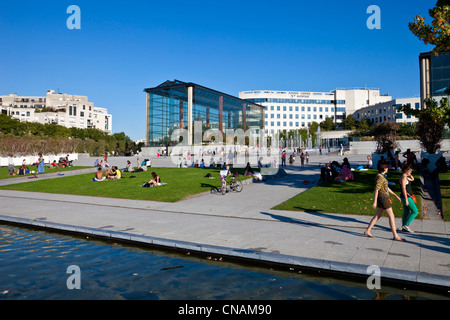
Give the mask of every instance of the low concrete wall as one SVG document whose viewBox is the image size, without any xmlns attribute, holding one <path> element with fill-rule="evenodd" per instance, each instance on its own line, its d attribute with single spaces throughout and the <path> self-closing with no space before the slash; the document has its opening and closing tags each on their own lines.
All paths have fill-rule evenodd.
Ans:
<svg viewBox="0 0 450 320">
<path fill-rule="evenodd" d="M 351 141 L 350 144 L 350 150 L 347 154 L 364 155 L 371 155 L 376 149 L 376 141 Z M 418 140 L 398 140 L 399 147 L 402 153 L 409 149 L 416 153 L 416 157 L 420 158 L 421 151 L 423 151 Z M 442 146 L 441 151 L 446 152 L 450 151 L 450 139 L 444 139 L 441 145 Z"/>
<path fill-rule="evenodd" d="M 38 161 L 38 155 L 30 155 L 32 156 L 16 157 L 0 157 L 0 167 L 7 166 L 11 163 L 15 166 L 17 166 L 22 165 L 23 159 L 27 163 L 25 164 L 30 165 Z M 69 160 L 78 160 L 80 156 L 83 158 L 85 157 L 85 154 L 71 153 L 63 153 L 65 154 L 51 155 L 43 155 L 45 165 L 46 164 L 48 164 L 54 161 L 54 160 L 58 161 L 60 157 L 65 157 L 69 154 Z"/>
</svg>

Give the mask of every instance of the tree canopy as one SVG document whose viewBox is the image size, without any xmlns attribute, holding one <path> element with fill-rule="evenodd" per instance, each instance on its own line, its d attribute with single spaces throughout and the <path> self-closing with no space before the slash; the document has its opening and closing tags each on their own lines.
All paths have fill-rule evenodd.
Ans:
<svg viewBox="0 0 450 320">
<path fill-rule="evenodd" d="M 436 3 L 436 7 L 429 10 L 429 13 L 433 20 L 430 25 L 425 23 L 425 18 L 419 15 L 414 18 L 414 22 L 409 23 L 409 28 L 413 33 L 415 35 L 426 44 L 430 44 L 435 46 L 431 52 L 435 55 L 441 52 L 450 51 L 450 0 L 440 0 Z"/>
</svg>

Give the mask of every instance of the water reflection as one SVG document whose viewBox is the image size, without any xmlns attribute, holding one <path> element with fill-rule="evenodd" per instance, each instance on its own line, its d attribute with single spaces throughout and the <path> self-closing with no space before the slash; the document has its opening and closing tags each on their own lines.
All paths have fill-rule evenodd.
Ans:
<svg viewBox="0 0 450 320">
<path fill-rule="evenodd" d="M 378 292 L 368 290 L 364 283 L 347 281 L 307 274 L 297 270 L 291 271 L 282 271 L 228 262 L 224 259 L 208 259 L 132 246 L 46 232 L 19 228 L 12 226 L 0 226 L 0 299 L 165 299 L 169 300 L 185 299 L 189 300 L 202 299 L 259 299 L 263 300 L 284 299 L 442 299 L 446 297 L 423 292 L 384 287 Z M 69 276 L 66 272 L 69 265 L 77 265 L 81 271 L 81 290 L 68 290 L 66 283 Z"/>
</svg>

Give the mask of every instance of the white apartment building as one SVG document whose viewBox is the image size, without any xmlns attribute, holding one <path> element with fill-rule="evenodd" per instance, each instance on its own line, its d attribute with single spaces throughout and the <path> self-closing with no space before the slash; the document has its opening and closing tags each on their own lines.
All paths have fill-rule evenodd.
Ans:
<svg viewBox="0 0 450 320">
<path fill-rule="evenodd" d="M 421 108 L 420 97 L 414 97 L 412 98 L 405 98 L 395 99 L 366 107 L 358 110 L 354 114 L 354 116 L 357 121 L 361 121 L 364 117 L 370 119 L 372 123 L 376 124 L 385 122 L 406 123 L 413 123 L 419 121 L 416 117 L 409 115 L 404 114 L 397 109 L 403 105 L 408 105 L 413 108 L 417 109 Z"/>
<path fill-rule="evenodd" d="M 332 118 L 337 125 L 347 116 L 362 108 L 375 104 L 392 100 L 391 96 L 385 95 L 381 95 L 379 89 L 357 88 L 350 88 L 348 89 L 337 89 L 330 92 L 285 91 L 273 91 L 265 90 L 243 91 L 239 93 L 239 98 L 259 104 L 265 107 L 265 128 L 268 134 L 273 134 L 282 130 L 290 131 L 289 130 L 306 128 L 314 121 L 318 123 L 325 121 L 326 118 Z"/>
<path fill-rule="evenodd" d="M 48 90 L 45 96 L 20 96 L 16 94 L 12 94 L 0 96 L 0 112 L 1 112 L 21 121 L 38 122 L 43 124 L 48 123 L 55 123 L 66 127 L 87 128 L 96 128 L 110 134 L 112 133 L 112 115 L 108 114 L 108 110 L 104 108 L 95 107 L 93 102 L 88 101 L 88 96 L 82 96 L 57 93 L 53 90 Z"/>
</svg>

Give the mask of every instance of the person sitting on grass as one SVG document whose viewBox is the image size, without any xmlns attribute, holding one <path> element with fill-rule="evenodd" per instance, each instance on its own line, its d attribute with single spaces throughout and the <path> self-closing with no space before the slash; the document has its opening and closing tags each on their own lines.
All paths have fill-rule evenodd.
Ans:
<svg viewBox="0 0 450 320">
<path fill-rule="evenodd" d="M 161 180 L 159 176 L 154 172 L 152 172 L 151 175 L 152 175 L 152 179 L 150 179 L 149 184 L 152 184 L 154 186 L 160 186 L 161 184 Z"/>
<path fill-rule="evenodd" d="M 108 169 L 106 173 L 107 178 L 110 179 L 116 179 L 117 175 L 117 173 L 115 167 L 113 167 L 115 166 L 111 167 L 111 169 Z"/>
<path fill-rule="evenodd" d="M 103 176 L 103 172 L 101 167 L 99 167 L 96 173 L 94 179 L 93 177 L 93 181 L 102 181 L 106 179 L 106 178 L 107 177 Z"/>
<path fill-rule="evenodd" d="M 116 174 L 116 178 L 114 179 L 121 179 L 121 172 L 118 168 L 117 166 L 114 166 Z"/>
<path fill-rule="evenodd" d="M 50 169 L 56 169 L 57 167 L 57 163 L 55 159 L 51 164 L 50 167 Z"/>
<path fill-rule="evenodd" d="M 17 171 L 17 175 L 25 175 L 25 170 L 26 170 L 24 165 L 22 165 Z"/>
<path fill-rule="evenodd" d="M 253 176 L 254 174 L 254 172 L 249 162 L 247 162 L 247 167 L 246 165 L 244 176 Z"/>
<path fill-rule="evenodd" d="M 124 168 L 124 172 L 133 172 L 134 170 L 134 169 L 131 165 L 131 163 L 128 159 L 127 161 L 127 165 L 125 169 Z"/>
</svg>

